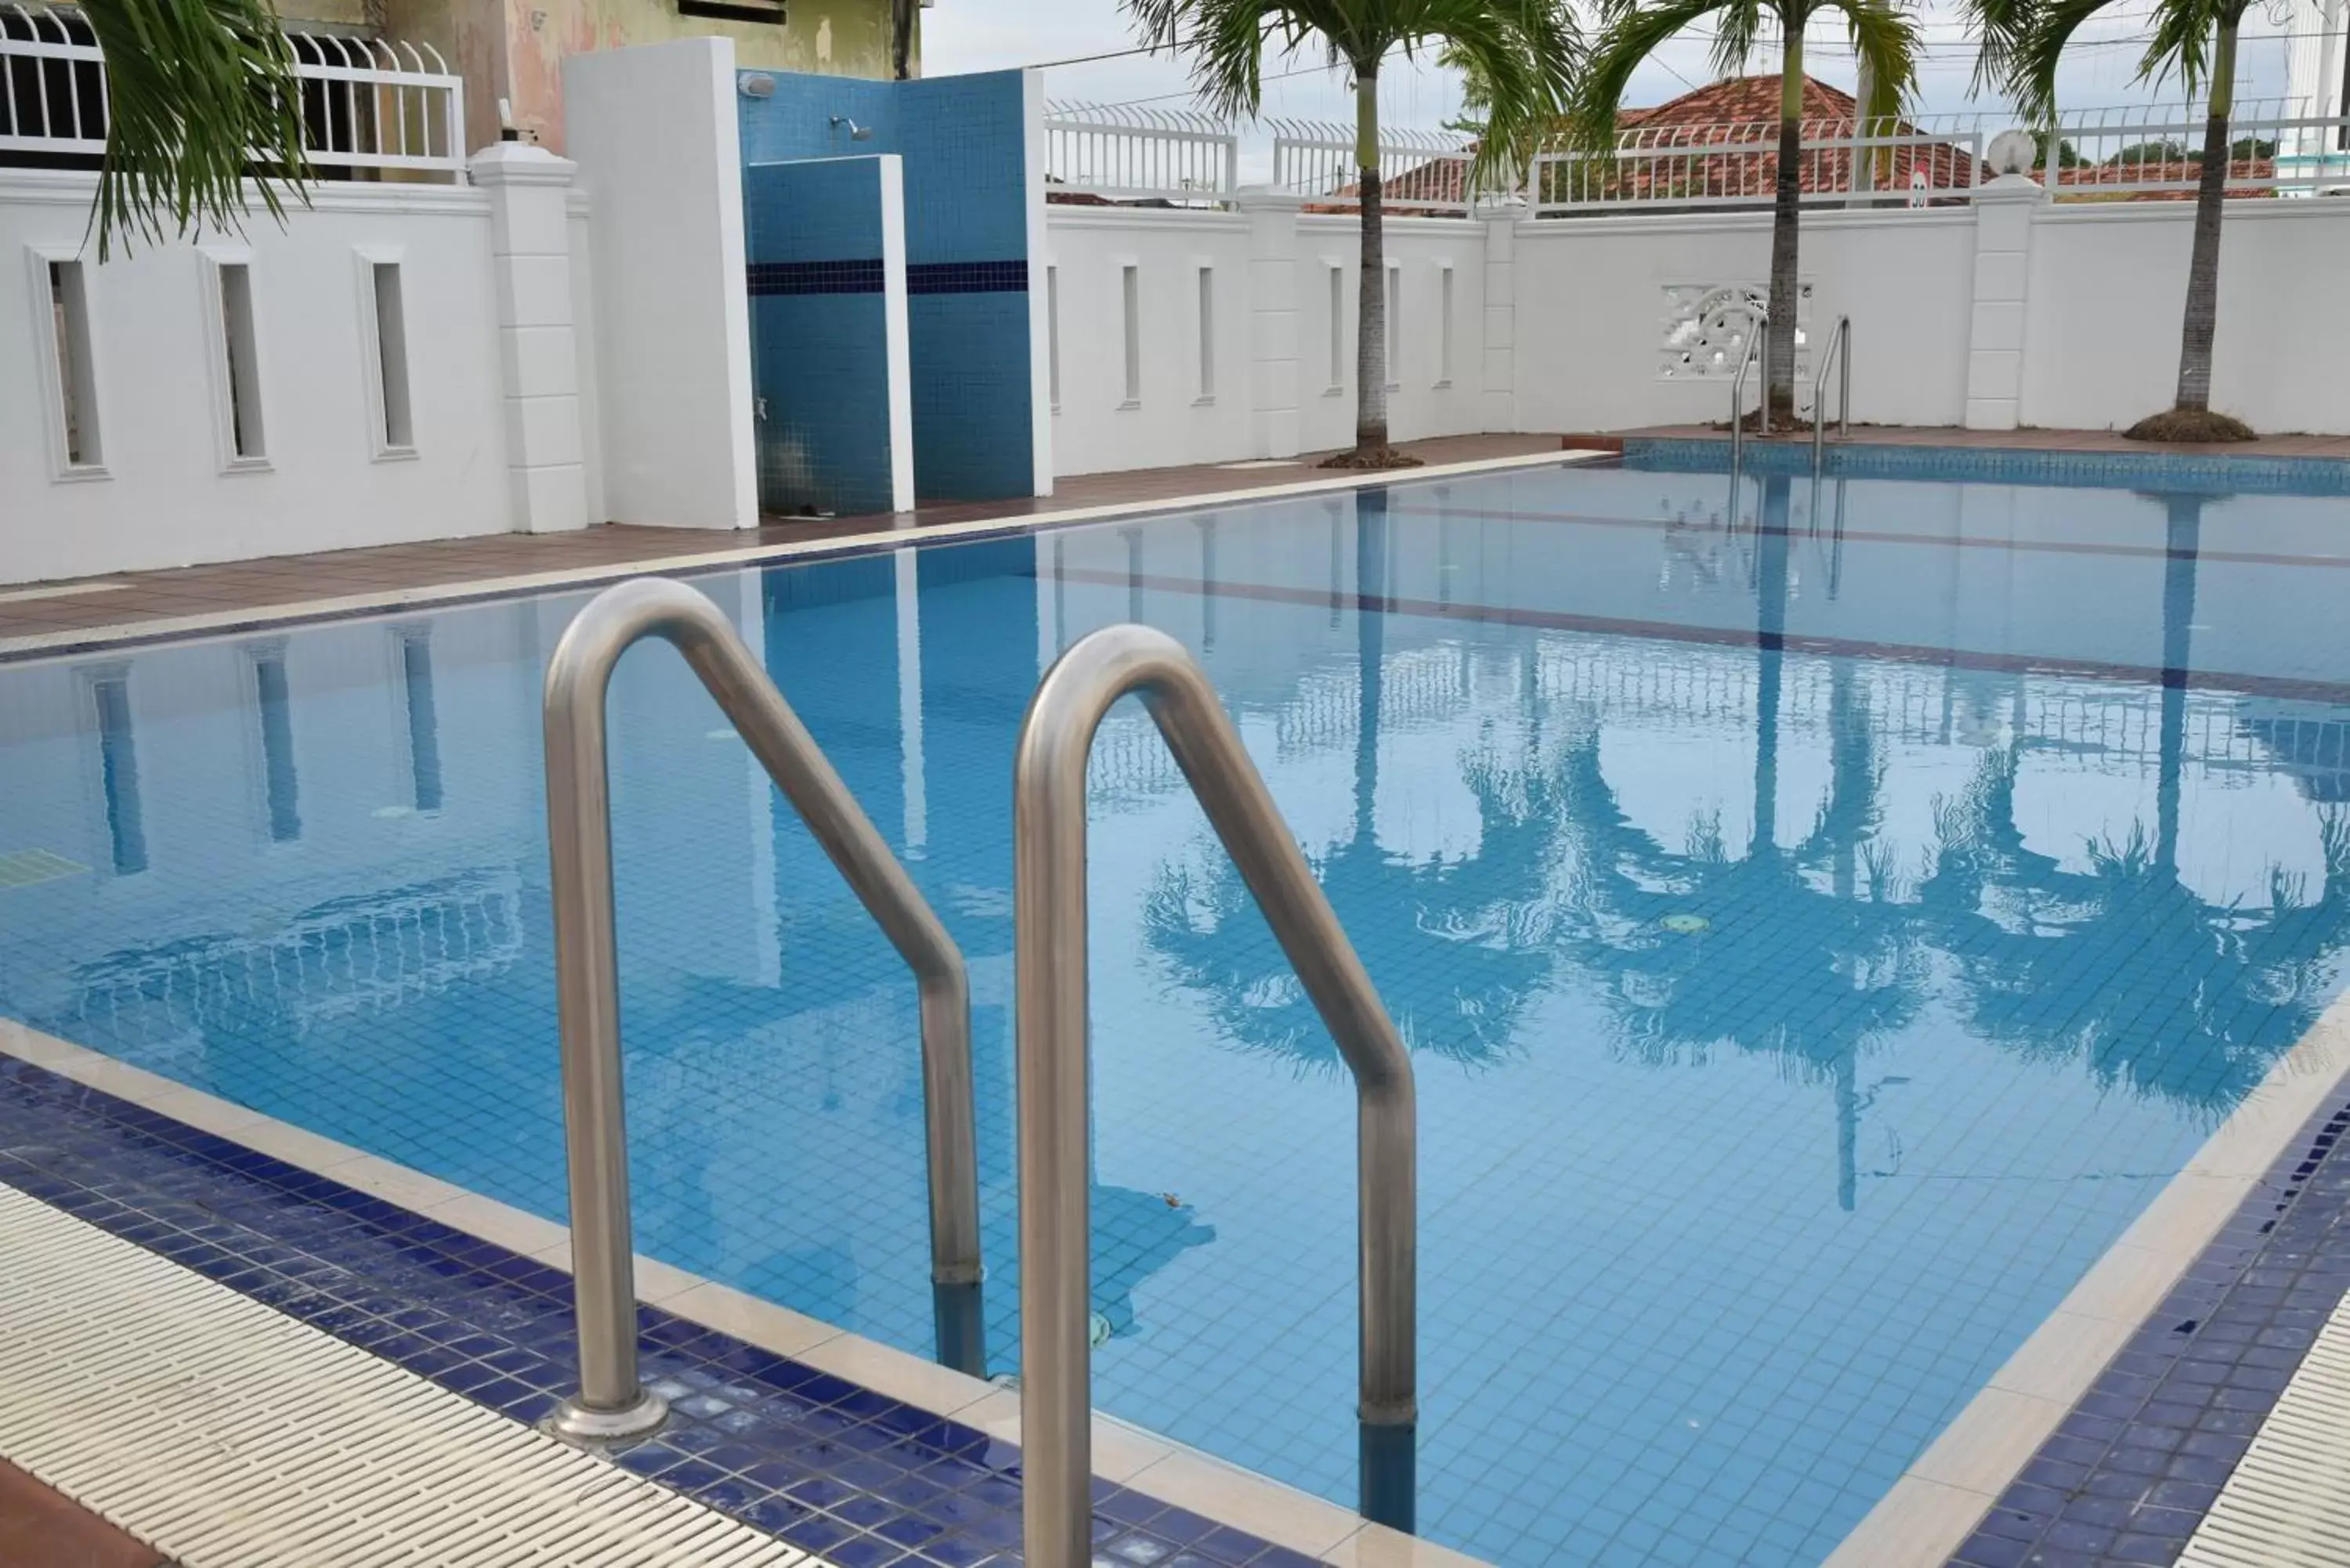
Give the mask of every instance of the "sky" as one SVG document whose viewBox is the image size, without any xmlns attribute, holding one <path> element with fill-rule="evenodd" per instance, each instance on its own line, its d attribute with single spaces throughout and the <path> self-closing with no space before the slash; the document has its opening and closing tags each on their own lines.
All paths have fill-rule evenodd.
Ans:
<svg viewBox="0 0 2350 1568">
<path fill-rule="evenodd" d="M 939 0 L 923 13 L 923 70 L 931 76 L 1041 64 L 1134 47 L 1136 36 L 1119 0 Z M 2179 101 L 2177 84 L 2158 95 L 2132 81 L 2153 0 L 2116 0 L 2109 12 L 2081 30 L 2059 83 L 2061 102 L 2078 107 Z M 1133 57 L 1053 67 L 1045 75 L 1047 97 L 1182 109 L 1188 101 L 1185 67 L 1164 57 Z M 1955 5 L 1929 3 L 1918 7 L 1927 47 L 1915 108 L 1923 112 L 1959 111 L 1996 106 L 1968 98 L 1973 54 Z M 1432 66 L 1382 70 L 1382 115 L 1392 125 L 1435 128 L 1459 110 L 1458 81 Z M 1351 101 L 1340 77 L 1314 54 L 1266 69 L 1297 73 L 1266 84 L 1266 114 L 1326 119 L 1351 118 Z M 2248 95 L 2279 94 L 2283 88 L 2288 12 L 2281 0 L 2271 8 L 2256 4 L 2246 16 L 2239 92 Z M 1635 79 L 1627 105 L 1656 104 L 1712 78 L 1709 44 L 1686 36 L 1669 46 Z M 1855 72 L 1840 30 L 1823 23 L 1807 36 L 1807 74 L 1849 91 Z M 1762 74 L 1776 69 L 1774 49 L 1750 69 Z"/>
</svg>

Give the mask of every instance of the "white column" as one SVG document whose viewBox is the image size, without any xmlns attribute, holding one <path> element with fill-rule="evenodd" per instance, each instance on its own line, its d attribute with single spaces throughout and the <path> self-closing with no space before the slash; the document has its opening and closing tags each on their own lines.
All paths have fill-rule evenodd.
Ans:
<svg viewBox="0 0 2350 1568">
<path fill-rule="evenodd" d="M 1517 431 L 1514 369 L 1515 322 L 1515 244 L 1520 223 L 1528 221 L 1529 208 L 1523 197 L 1513 194 L 1480 208 L 1484 226 L 1483 321 L 1482 325 L 1482 383 L 1480 431 L 1488 434 Z"/>
<path fill-rule="evenodd" d="M 2030 253 L 2035 218 L 2048 193 L 2027 175 L 2002 174 L 1975 191 L 1977 233 L 1964 422 L 1967 429 L 2013 430 L 2020 424 Z"/>
<path fill-rule="evenodd" d="M 512 526 L 517 533 L 582 529 L 588 524 L 570 264 L 567 197 L 576 165 L 536 146 L 512 140 L 481 151 L 469 161 L 473 182 L 486 192 L 491 204 L 493 264 L 498 308 Z"/>
<path fill-rule="evenodd" d="M 1295 457 L 1301 452 L 1301 402 L 1300 328 L 1296 281 L 1301 198 L 1268 189 L 1247 189 L 1237 192 L 1235 206 L 1249 218 L 1250 391 L 1255 457 L 1265 459 Z"/>
</svg>

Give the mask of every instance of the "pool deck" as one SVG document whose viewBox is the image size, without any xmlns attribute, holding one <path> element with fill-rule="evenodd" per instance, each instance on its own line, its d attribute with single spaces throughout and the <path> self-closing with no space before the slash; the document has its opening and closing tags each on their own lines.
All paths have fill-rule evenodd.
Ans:
<svg viewBox="0 0 2350 1568">
<path fill-rule="evenodd" d="M 257 614 L 285 618 L 315 613 L 319 605 L 364 607 L 368 601 L 428 601 L 562 574 L 588 582 L 681 558 L 806 547 L 892 533 L 910 545 L 975 524 L 1147 506 L 1207 496 L 1237 498 L 1312 483 L 1338 488 L 1377 480 L 1381 475 L 1319 469 L 1313 454 L 1280 463 L 1208 464 L 1063 478 L 1053 496 L 926 504 L 910 512 L 821 520 L 773 519 L 754 529 L 725 530 L 608 524 L 554 535 L 502 534 L 136 572 L 31 585 L 0 585 L 0 658 L 69 649 L 82 633 L 183 635 L 195 623 L 229 622 Z M 1399 443 L 1430 468 L 1560 454 L 1560 441 L 1551 435 L 1478 435 Z"/>
</svg>

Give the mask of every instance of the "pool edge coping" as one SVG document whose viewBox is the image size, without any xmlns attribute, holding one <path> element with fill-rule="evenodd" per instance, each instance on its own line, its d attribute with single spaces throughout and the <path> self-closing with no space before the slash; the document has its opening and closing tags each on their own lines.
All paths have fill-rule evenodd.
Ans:
<svg viewBox="0 0 2350 1568">
<path fill-rule="evenodd" d="M 993 536 L 1008 536 L 1089 523 L 1256 503 L 1390 484 L 1614 459 L 1617 453 L 1591 449 L 1565 449 L 1386 471 L 1348 470 L 1330 477 L 1272 485 L 890 529 L 816 540 L 784 541 L 654 557 L 626 563 L 605 563 L 213 612 L 0 638 L 0 665 L 151 643 L 239 633 L 285 625 L 346 618 L 400 610 L 428 610 L 524 595 L 581 588 L 650 575 L 686 574 L 861 555 Z"/>
<path fill-rule="evenodd" d="M 1821 1568 L 1941 1568 L 1961 1549 L 2002 1494 L 2272 1169 L 2313 1116 L 2350 1081 L 2350 989 L 2335 998 L 2040 1324 L 1825 1559 Z"/>
<path fill-rule="evenodd" d="M 7 1018 L 0 1018 L 0 1053 L 344 1185 L 567 1273 L 570 1270 L 568 1227 Z M 1096 1409 L 1093 1416 L 1094 1475 L 1340 1568 L 1492 1568 L 1481 1559 L 1370 1522 L 1336 1503 Z M 1019 1394 L 639 1253 L 634 1261 L 638 1301 L 1006 1442 L 1020 1441 Z"/>
</svg>

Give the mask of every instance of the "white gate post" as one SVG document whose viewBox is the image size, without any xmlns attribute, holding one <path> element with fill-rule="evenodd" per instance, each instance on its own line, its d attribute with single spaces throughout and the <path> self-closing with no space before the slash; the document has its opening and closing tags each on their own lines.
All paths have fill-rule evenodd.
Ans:
<svg viewBox="0 0 2350 1568">
<path fill-rule="evenodd" d="M 1513 192 L 1479 205 L 1484 231 L 1483 316 L 1482 326 L 1482 373 L 1480 431 L 1485 433 L 1514 432 L 1518 429 L 1514 381 L 1516 242 L 1520 223 L 1529 221 L 1529 207 L 1523 196 Z"/>
<path fill-rule="evenodd" d="M 1295 457 L 1301 450 L 1301 350 L 1296 278 L 1301 198 L 1271 189 L 1249 188 L 1235 192 L 1234 206 L 1249 219 L 1250 389 L 1254 456 L 1264 459 Z"/>
<path fill-rule="evenodd" d="M 492 211 L 492 258 L 498 310 L 512 528 L 535 533 L 583 528 L 588 524 L 573 300 L 571 296 L 567 196 L 577 165 L 536 145 L 504 140 L 473 155 L 469 165 L 473 183 L 488 194 Z"/>
<path fill-rule="evenodd" d="M 2036 215 L 2049 193 L 2026 174 L 2002 174 L 1974 191 L 1974 212 L 1977 223 L 1964 421 L 1970 430 L 2012 430 L 2020 425 L 2030 257 Z"/>
</svg>

